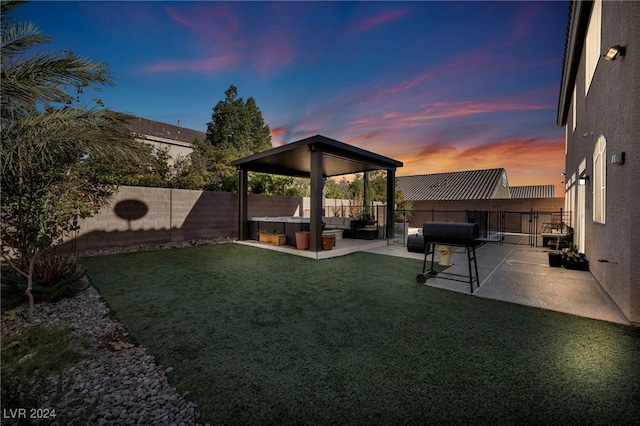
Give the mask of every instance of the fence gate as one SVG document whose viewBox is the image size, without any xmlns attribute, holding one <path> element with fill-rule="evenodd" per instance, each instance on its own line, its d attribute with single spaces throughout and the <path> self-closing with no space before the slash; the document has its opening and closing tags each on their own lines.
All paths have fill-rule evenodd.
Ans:
<svg viewBox="0 0 640 426">
<path fill-rule="evenodd" d="M 407 234 L 418 230 L 417 226 L 421 226 L 425 222 L 449 222 L 478 223 L 480 230 L 480 236 L 501 243 L 527 245 L 531 247 L 542 247 L 543 243 L 542 234 L 549 232 L 553 229 L 566 230 L 570 225 L 571 213 L 562 210 L 553 212 L 542 212 L 532 209 L 528 211 L 519 211 L 515 212 L 501 211 L 476 211 L 468 210 L 460 211 L 418 210 L 407 212 L 400 210 L 396 210 L 395 231 L 395 239 L 389 240 L 389 244 L 402 246 L 406 245 Z M 412 225 L 408 223 L 407 217 L 409 217 Z M 383 213 L 377 215 L 382 218 Z"/>
</svg>

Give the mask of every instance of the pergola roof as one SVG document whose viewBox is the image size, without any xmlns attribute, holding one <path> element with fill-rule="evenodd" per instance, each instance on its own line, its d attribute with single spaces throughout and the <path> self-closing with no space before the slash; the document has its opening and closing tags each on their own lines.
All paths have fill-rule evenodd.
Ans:
<svg viewBox="0 0 640 426">
<path fill-rule="evenodd" d="M 323 152 L 322 171 L 324 177 L 342 175 L 383 169 L 388 170 L 394 170 L 398 167 L 402 167 L 403 163 L 320 135 L 316 135 L 234 161 L 230 164 L 240 169 L 273 174 L 303 177 L 309 177 L 311 173 L 311 151 L 319 151 Z"/>
</svg>

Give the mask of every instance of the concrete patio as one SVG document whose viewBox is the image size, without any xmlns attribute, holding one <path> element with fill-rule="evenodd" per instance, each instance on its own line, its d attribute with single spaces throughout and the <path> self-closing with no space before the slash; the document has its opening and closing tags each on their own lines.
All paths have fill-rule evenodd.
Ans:
<svg viewBox="0 0 640 426">
<path fill-rule="evenodd" d="M 370 240 L 343 238 L 336 241 L 335 246 L 330 250 L 326 250 L 315 252 L 308 250 L 299 250 L 295 247 L 290 245 L 279 245 L 279 246 L 264 244 L 254 240 L 237 240 L 236 243 L 295 255 L 315 259 L 326 259 L 345 255 L 361 251 L 366 251 L 386 247 L 388 243 L 384 240 Z"/>
<path fill-rule="evenodd" d="M 590 272 L 550 267 L 548 263 L 548 249 L 524 245 L 526 237 L 522 237 L 521 244 L 486 244 L 476 250 L 480 285 L 474 288 L 473 296 L 498 300 L 546 309 L 589 318 L 629 325 L 628 320 Z M 468 282 L 460 282 L 431 277 L 424 285 L 470 294 L 470 286 Z M 464 248 L 460 248 L 452 254 L 452 265 L 445 272 L 468 276 L 468 263 Z M 394 246 L 384 246 L 364 250 L 374 253 L 399 256 L 423 260 L 424 254 L 406 252 L 406 247 Z M 414 276 L 421 272 L 421 263 Z M 440 260 L 436 250 L 436 263 Z"/>
<path fill-rule="evenodd" d="M 590 272 L 550 267 L 548 263 L 548 249 L 526 245 L 528 236 L 512 235 L 506 238 L 507 244 L 487 244 L 476 249 L 480 286 L 474 286 L 473 296 L 497 300 L 561 312 L 584 317 L 629 325 L 628 320 L 595 279 Z M 298 250 L 292 246 L 275 246 L 263 244 L 253 240 L 237 241 L 238 243 L 305 257 L 324 259 L 345 255 L 361 251 L 384 255 L 416 259 L 416 271 L 407 271 L 407 280 L 418 285 L 414 278 L 422 271 L 423 254 L 408 252 L 405 246 L 390 245 L 384 240 L 336 239 L 336 245 L 332 250 L 316 252 L 305 250 Z M 468 282 L 453 281 L 440 278 L 430 278 L 424 285 L 470 294 L 470 286 Z M 452 255 L 452 265 L 445 272 L 468 276 L 468 262 L 464 248 L 458 248 Z M 440 256 L 436 250 L 435 262 L 439 262 Z"/>
</svg>

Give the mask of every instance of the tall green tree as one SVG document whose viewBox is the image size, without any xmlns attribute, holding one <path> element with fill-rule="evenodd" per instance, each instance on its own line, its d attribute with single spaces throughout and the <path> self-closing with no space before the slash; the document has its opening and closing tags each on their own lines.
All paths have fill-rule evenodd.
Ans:
<svg viewBox="0 0 640 426">
<path fill-rule="evenodd" d="M 352 195 L 350 191 L 350 182 L 343 176 L 339 181 L 335 178 L 328 178 L 325 183 L 325 193 L 327 198 L 336 199 L 352 199 Z"/>
<path fill-rule="evenodd" d="M 213 148 L 210 143 L 197 139 L 192 142 L 192 151 L 186 159 L 180 160 L 177 169 L 177 173 L 173 181 L 173 186 L 177 188 L 197 190 L 212 190 L 213 175 L 211 169 L 214 162 L 214 157 Z"/>
<path fill-rule="evenodd" d="M 230 166 L 231 161 L 260 152 L 271 149 L 272 145 L 269 126 L 265 124 L 262 114 L 254 99 L 250 96 L 246 101 L 238 97 L 238 90 L 233 84 L 225 93 L 225 99 L 217 103 L 213 110 L 211 122 L 207 126 L 207 140 L 211 145 L 213 149 L 205 153 L 211 160 L 210 168 L 212 181 L 209 189 L 224 191 L 234 191 L 237 185 L 237 178 L 234 168 Z"/>
<path fill-rule="evenodd" d="M 386 172 L 382 170 L 377 170 L 363 174 L 355 174 L 353 180 L 348 180 L 344 177 L 339 180 L 329 178 L 325 186 L 327 198 L 346 199 L 351 200 L 354 206 L 363 207 L 362 215 L 371 215 L 373 211 L 371 207 L 373 201 L 387 202 L 387 198 L 386 189 L 387 189 L 386 176 Z M 400 209 L 405 208 L 410 208 L 405 203 L 404 196 L 401 190 L 396 185 L 395 200 L 396 207 Z M 368 189 L 369 194 L 368 197 L 369 202 L 365 202 L 365 194 Z M 365 181 L 368 181 L 367 188 L 365 188 Z M 368 204 L 369 208 L 365 208 Z"/>
<path fill-rule="evenodd" d="M 3 0 L 0 7 L 2 17 L 1 32 L 0 72 L 2 88 L 0 99 L 1 125 L 1 154 L 2 204 L 1 208 L 2 256 L 27 282 L 26 294 L 30 304 L 30 314 L 33 315 L 34 301 L 31 292 L 35 270 L 44 253 L 51 250 L 66 235 L 77 228 L 79 219 L 93 215 L 105 202 L 113 187 L 96 183 L 88 174 L 87 163 L 118 155 L 136 162 L 140 154 L 126 125 L 127 116 L 98 107 L 81 106 L 80 101 L 88 88 L 113 85 L 105 65 L 80 58 L 68 51 L 46 53 L 33 51 L 49 41 L 34 24 L 14 21 L 11 15 L 22 2 Z"/>
<path fill-rule="evenodd" d="M 290 196 L 305 197 L 310 195 L 310 182 L 308 178 L 303 178 L 260 173 L 250 173 L 248 185 L 250 192 L 254 194 L 273 195 L 285 195 Z"/>
<path fill-rule="evenodd" d="M 86 170 L 96 182 L 104 185 L 117 186 L 121 185 L 151 187 L 171 187 L 174 178 L 173 169 L 169 163 L 170 158 L 169 148 L 163 147 L 155 149 L 152 145 L 142 142 L 134 141 L 133 143 L 139 151 L 140 158 L 136 161 L 132 161 L 113 156 L 103 158 L 99 161 L 85 161 Z"/>
</svg>

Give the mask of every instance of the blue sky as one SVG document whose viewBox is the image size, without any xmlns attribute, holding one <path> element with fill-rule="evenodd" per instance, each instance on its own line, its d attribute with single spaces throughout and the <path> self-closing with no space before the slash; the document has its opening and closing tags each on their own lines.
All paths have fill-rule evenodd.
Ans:
<svg viewBox="0 0 640 426">
<path fill-rule="evenodd" d="M 53 41 L 45 49 L 66 49 L 93 60 L 108 63 L 117 87 L 104 89 L 100 96 L 108 108 L 160 121 L 204 131 L 213 109 L 231 83 L 237 86 L 241 98 L 253 97 L 271 129 L 274 147 L 318 133 L 405 162 L 398 175 L 405 175 L 499 167 L 506 167 L 511 185 L 556 184 L 558 196 L 564 163 L 564 129 L 555 125 L 568 13 L 567 1 L 523 2 L 179 2 L 29 2 L 20 8 L 15 16 L 36 23 Z"/>
</svg>

